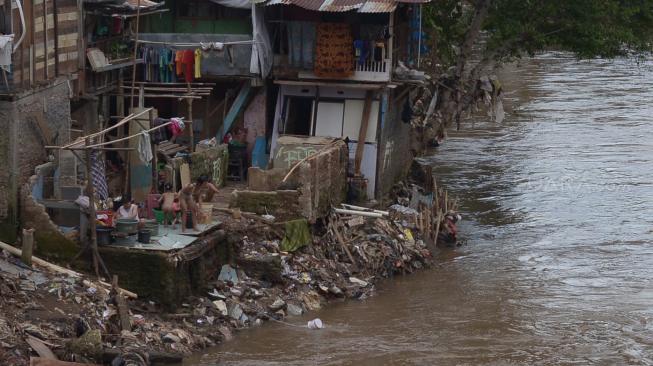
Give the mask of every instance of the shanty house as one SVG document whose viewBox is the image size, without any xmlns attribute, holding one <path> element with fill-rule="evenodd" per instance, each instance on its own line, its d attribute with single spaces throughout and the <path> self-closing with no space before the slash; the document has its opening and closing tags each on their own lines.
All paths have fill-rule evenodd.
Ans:
<svg viewBox="0 0 653 366">
<path fill-rule="evenodd" d="M 401 118 L 410 86 L 421 81 L 400 79 L 395 72 L 398 67 L 403 70 L 419 66 L 420 57 L 424 50 L 421 28 L 421 4 L 429 0 L 334 0 L 314 1 L 292 0 L 269 0 L 265 6 L 266 20 L 272 38 L 274 65 L 271 77 L 274 83 L 270 93 L 276 101 L 270 149 L 275 150 L 280 136 L 291 135 L 348 138 L 350 153 L 350 175 L 359 181 L 363 178 L 368 198 L 379 198 L 403 175 L 412 157 L 409 144 L 410 128 L 408 121 Z M 288 159 L 303 159 L 298 154 Z"/>
<path fill-rule="evenodd" d="M 65 0 L 7 0 L 0 3 L 0 91 L 0 188 L 0 240 L 12 240 L 16 234 L 20 219 L 19 197 L 20 188 L 33 173 L 36 166 L 48 160 L 48 156 L 42 146 L 52 143 L 65 143 L 71 138 L 70 98 L 78 92 L 78 73 L 83 57 L 79 50 L 80 34 L 80 22 L 77 1 Z"/>
</svg>

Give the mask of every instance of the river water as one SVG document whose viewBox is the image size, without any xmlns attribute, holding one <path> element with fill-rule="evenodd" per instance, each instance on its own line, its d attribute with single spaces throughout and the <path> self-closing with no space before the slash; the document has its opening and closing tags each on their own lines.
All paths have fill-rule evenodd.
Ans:
<svg viewBox="0 0 653 366">
<path fill-rule="evenodd" d="M 438 180 L 460 199 L 464 220 L 460 225 L 466 245 L 437 255 L 435 267 L 418 273 L 380 283 L 376 297 L 334 304 L 319 312 L 288 320 L 298 325 L 319 316 L 328 328 L 317 332 L 276 323 L 239 332 L 236 339 L 188 361 L 188 365 L 602 365 L 653 365 L 653 106 L 653 62 L 617 61 L 577 61 L 562 54 L 545 54 L 503 73 L 502 79 L 507 90 L 506 101 L 509 114 L 502 124 L 480 120 L 465 124 L 463 131 L 451 133 L 446 143 L 428 159 L 435 168 Z"/>
</svg>

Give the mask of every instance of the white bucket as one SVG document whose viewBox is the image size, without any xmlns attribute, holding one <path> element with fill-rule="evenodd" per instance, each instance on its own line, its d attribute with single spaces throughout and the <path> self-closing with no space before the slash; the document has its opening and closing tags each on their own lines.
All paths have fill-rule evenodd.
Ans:
<svg viewBox="0 0 653 366">
<path fill-rule="evenodd" d="M 308 321 L 307 326 L 310 329 L 321 329 L 323 328 L 323 324 L 321 320 L 318 318 Z"/>
</svg>

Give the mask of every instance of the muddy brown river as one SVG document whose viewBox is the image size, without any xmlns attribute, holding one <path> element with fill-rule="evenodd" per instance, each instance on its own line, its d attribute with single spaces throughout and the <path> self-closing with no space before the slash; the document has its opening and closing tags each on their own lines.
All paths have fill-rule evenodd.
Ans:
<svg viewBox="0 0 653 366">
<path fill-rule="evenodd" d="M 653 62 L 593 60 L 580 62 L 561 54 L 544 54 L 503 75 L 509 115 L 501 125 L 481 120 L 464 125 L 464 131 L 451 133 L 446 143 L 427 159 L 435 168 L 438 180 L 460 199 L 464 218 L 461 227 L 466 245 L 437 255 L 435 267 L 413 275 L 381 282 L 376 295 L 366 300 L 337 303 L 289 322 L 302 325 L 311 318 L 320 317 L 327 327 L 319 332 L 276 323 L 238 332 L 236 339 L 188 360 L 184 365 L 628 365 L 653 365 Z"/>
</svg>

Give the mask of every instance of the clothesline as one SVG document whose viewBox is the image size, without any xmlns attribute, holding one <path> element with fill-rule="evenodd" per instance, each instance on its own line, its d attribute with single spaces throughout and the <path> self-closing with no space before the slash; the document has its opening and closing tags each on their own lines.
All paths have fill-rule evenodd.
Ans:
<svg viewBox="0 0 653 366">
<path fill-rule="evenodd" d="M 204 42 L 194 42 L 184 43 L 172 42 L 158 41 L 138 40 L 134 41 L 138 43 L 149 44 L 154 44 L 170 46 L 179 47 L 200 47 L 203 45 L 211 44 L 215 43 L 219 43 L 225 46 L 236 45 L 251 45 L 255 43 L 255 40 L 245 41 L 221 42 L 212 41 Z"/>
<path fill-rule="evenodd" d="M 85 146 L 87 149 L 99 147 L 116 143 L 131 139 L 135 137 L 139 137 L 140 136 L 144 133 L 149 133 L 156 130 L 167 126 L 175 122 L 171 121 L 170 121 L 161 125 L 151 128 L 147 130 L 144 130 L 132 135 L 122 138 L 115 140 L 97 144 L 93 145 Z"/>
<path fill-rule="evenodd" d="M 65 149 L 82 144 L 86 138 L 91 138 L 105 134 L 110 131 L 117 128 L 134 119 L 141 116 L 146 113 L 150 112 L 154 108 L 149 108 L 137 113 L 133 113 L 128 116 L 124 117 L 122 120 L 117 122 L 116 124 L 98 132 L 85 136 L 81 138 L 76 141 L 60 147 L 58 146 L 46 146 L 46 148 L 52 148 Z"/>
</svg>

